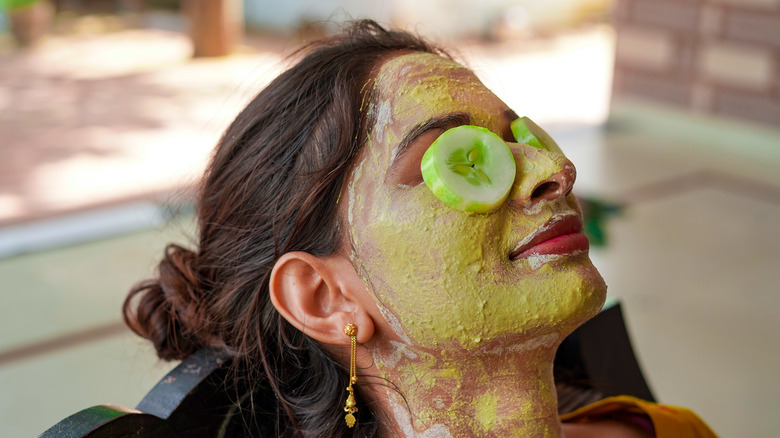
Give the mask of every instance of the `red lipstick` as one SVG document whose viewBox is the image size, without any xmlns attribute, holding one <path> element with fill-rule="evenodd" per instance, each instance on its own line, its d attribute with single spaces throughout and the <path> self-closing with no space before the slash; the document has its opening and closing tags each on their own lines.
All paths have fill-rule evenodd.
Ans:
<svg viewBox="0 0 780 438">
<path fill-rule="evenodd" d="M 539 228 L 536 233 L 532 235 L 530 239 L 511 252 L 509 256 L 510 260 L 515 260 L 534 255 L 539 255 L 568 254 L 579 251 L 587 251 L 589 248 L 589 242 L 586 236 L 582 232 L 583 226 L 581 218 L 576 215 L 571 215 L 558 219 L 554 219 Z"/>
</svg>

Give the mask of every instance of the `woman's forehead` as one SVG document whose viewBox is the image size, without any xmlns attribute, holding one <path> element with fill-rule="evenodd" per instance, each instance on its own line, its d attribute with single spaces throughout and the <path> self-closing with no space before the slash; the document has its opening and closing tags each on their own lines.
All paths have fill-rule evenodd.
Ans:
<svg viewBox="0 0 780 438">
<path fill-rule="evenodd" d="M 408 99 L 393 99 L 397 101 L 408 100 L 413 101 L 415 97 L 428 98 L 435 96 L 447 96 L 454 97 L 467 92 L 481 94 L 488 91 L 470 70 L 453 61 L 434 54 L 428 53 L 413 52 L 399 55 L 389 59 L 381 67 L 376 78 L 376 89 L 381 97 L 387 98 L 394 97 Z"/>
<path fill-rule="evenodd" d="M 435 54 L 424 52 L 402 52 L 389 57 L 385 59 L 381 66 L 376 79 L 381 80 L 403 78 L 413 78 L 420 75 L 428 73 L 438 73 L 442 74 L 460 70 L 470 73 L 470 71 L 461 65 L 447 58 Z"/>
<path fill-rule="evenodd" d="M 425 123 L 430 120 L 453 114 L 464 114 L 471 123 L 499 132 L 498 124 L 502 119 L 502 114 L 509 108 L 482 84 L 472 71 L 453 61 L 434 54 L 414 52 L 399 55 L 389 59 L 381 66 L 375 80 L 374 99 L 376 119 L 373 131 L 373 138 L 392 152 L 404 136 L 415 127 Z"/>
</svg>

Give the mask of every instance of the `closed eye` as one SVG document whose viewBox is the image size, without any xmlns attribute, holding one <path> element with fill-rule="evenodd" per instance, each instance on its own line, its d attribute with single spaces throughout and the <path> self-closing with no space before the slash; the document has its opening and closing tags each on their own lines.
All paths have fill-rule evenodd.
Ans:
<svg viewBox="0 0 780 438">
<path fill-rule="evenodd" d="M 470 124 L 471 118 L 467 113 L 453 113 L 441 117 L 433 118 L 410 129 L 399 144 L 394 158 L 388 169 L 385 180 L 385 184 L 401 184 L 409 186 L 414 186 L 423 182 L 420 167 L 423 155 L 430 145 L 445 131 L 453 127 Z"/>
</svg>

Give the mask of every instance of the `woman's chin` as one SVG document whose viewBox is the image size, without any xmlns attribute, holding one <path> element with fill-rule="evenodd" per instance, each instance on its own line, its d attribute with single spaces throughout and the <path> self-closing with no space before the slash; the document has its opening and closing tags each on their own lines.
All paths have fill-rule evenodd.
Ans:
<svg viewBox="0 0 780 438">
<path fill-rule="evenodd" d="M 579 326 L 599 313 L 605 303 L 607 291 L 607 286 L 597 269 L 588 260 L 569 267 L 558 281 L 552 282 L 546 292 L 547 305 L 539 308 L 540 312 L 536 317 L 524 322 L 524 329 L 516 334 L 522 336 L 534 335 L 532 337 L 549 336 L 558 336 L 561 340 Z"/>
<path fill-rule="evenodd" d="M 575 270 L 580 281 L 578 287 L 573 289 L 578 306 L 573 309 L 574 311 L 566 315 L 561 318 L 563 322 L 572 323 L 575 328 L 599 313 L 605 303 L 607 294 L 607 286 L 602 276 L 588 258 L 587 263 L 579 266 Z"/>
</svg>

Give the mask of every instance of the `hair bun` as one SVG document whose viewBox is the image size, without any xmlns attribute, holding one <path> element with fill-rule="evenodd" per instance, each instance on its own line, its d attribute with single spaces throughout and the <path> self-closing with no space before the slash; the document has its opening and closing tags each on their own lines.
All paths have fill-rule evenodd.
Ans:
<svg viewBox="0 0 780 438">
<path fill-rule="evenodd" d="M 166 360 L 183 359 L 209 344 L 208 339 L 203 338 L 205 332 L 199 308 L 200 283 L 196 269 L 197 261 L 197 253 L 175 244 L 169 244 L 165 250 L 165 256 L 158 266 L 158 278 L 144 281 L 134 286 L 128 295 L 123 306 L 123 313 L 126 324 L 137 334 L 152 341 L 160 358 Z"/>
</svg>

